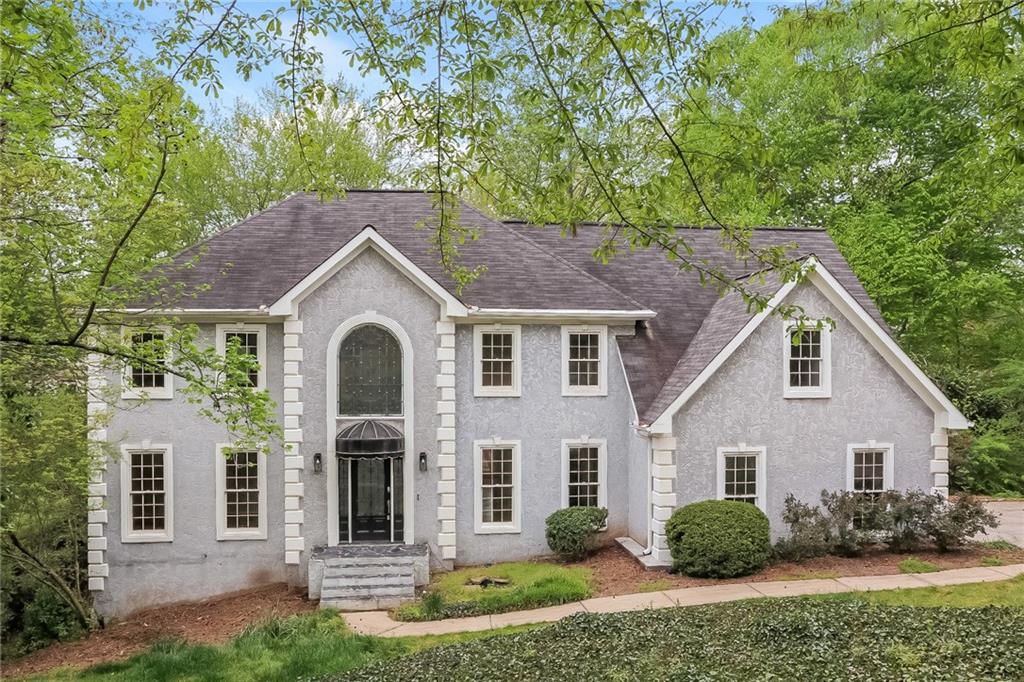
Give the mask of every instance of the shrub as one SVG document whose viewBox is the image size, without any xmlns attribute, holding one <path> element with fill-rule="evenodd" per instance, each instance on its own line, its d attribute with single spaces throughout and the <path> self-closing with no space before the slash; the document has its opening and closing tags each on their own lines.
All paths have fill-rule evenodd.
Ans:
<svg viewBox="0 0 1024 682">
<path fill-rule="evenodd" d="M 694 576 L 725 578 L 750 574 L 764 567 L 770 557 L 771 549 L 768 518 L 756 506 L 744 502 L 709 500 L 691 504 L 678 509 L 672 515 L 666 525 L 666 532 L 675 570 Z"/>
<path fill-rule="evenodd" d="M 997 525 L 997 517 L 985 508 L 981 502 L 969 496 L 962 496 L 953 503 L 942 501 L 937 503 L 924 528 L 924 532 L 929 536 L 939 551 L 944 552 L 961 546 L 968 540 L 978 534 Z"/>
<path fill-rule="evenodd" d="M 898 553 L 914 551 L 927 539 L 929 524 L 937 509 L 943 502 L 943 498 L 937 494 L 927 494 L 919 490 L 912 490 L 904 492 L 889 491 L 881 495 L 877 505 L 880 511 L 878 521 L 873 528 L 886 534 L 889 551 Z"/>
<path fill-rule="evenodd" d="M 830 520 L 823 515 L 820 508 L 797 500 L 793 494 L 787 494 L 782 519 L 789 529 L 788 535 L 777 542 L 774 549 L 775 555 L 783 559 L 797 561 L 825 555 L 831 551 L 833 544 Z"/>
<path fill-rule="evenodd" d="M 555 511 L 546 520 L 546 537 L 549 547 L 562 559 L 568 561 L 580 561 L 592 548 L 596 535 L 605 524 L 607 519 L 607 509 L 591 507 L 571 507 Z"/>
<path fill-rule="evenodd" d="M 860 554 L 864 538 L 864 534 L 861 529 L 863 520 L 872 514 L 874 510 L 861 499 L 862 496 L 845 491 L 835 491 L 831 492 L 823 490 L 821 494 L 821 502 L 829 516 L 832 551 L 842 556 L 852 557 Z"/>
</svg>

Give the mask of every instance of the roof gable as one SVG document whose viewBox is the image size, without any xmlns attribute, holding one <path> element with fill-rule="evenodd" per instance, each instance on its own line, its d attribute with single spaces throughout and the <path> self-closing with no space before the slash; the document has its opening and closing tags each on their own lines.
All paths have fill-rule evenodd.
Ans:
<svg viewBox="0 0 1024 682">
<path fill-rule="evenodd" d="M 742 299 L 736 294 L 726 295 L 715 305 L 649 411 L 651 431 L 671 433 L 673 417 L 755 331 L 785 300 L 798 284 L 796 280 L 783 283 L 770 275 L 761 287 L 761 293 L 774 292 L 767 307 L 758 313 L 742 312 Z M 830 271 L 812 256 L 805 262 L 806 280 L 821 292 L 857 330 L 909 386 L 934 411 L 936 428 L 969 429 L 970 422 L 898 345 L 892 338 L 844 288 Z M 665 404 L 674 393 L 676 398 Z"/>
</svg>

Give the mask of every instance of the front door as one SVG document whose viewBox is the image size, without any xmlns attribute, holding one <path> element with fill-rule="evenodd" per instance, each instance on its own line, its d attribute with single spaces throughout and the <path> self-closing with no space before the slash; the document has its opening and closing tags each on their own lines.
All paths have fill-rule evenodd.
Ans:
<svg viewBox="0 0 1024 682">
<path fill-rule="evenodd" d="M 352 528 L 352 542 L 391 542 L 391 507 L 392 487 L 391 459 L 367 458 L 351 460 Z"/>
</svg>

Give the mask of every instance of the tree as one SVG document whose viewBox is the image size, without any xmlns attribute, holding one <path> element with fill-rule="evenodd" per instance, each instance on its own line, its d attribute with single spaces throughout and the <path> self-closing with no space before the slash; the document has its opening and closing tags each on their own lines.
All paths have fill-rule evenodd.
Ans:
<svg viewBox="0 0 1024 682">
<path fill-rule="evenodd" d="M 308 164 L 315 166 L 314 177 L 326 179 L 331 188 L 375 188 L 400 175 L 398 151 L 377 132 L 355 92 L 341 83 L 330 85 L 332 96 L 316 109 L 316 116 L 309 119 L 302 148 L 294 142 L 290 112 L 282 106 L 281 94 L 272 90 L 263 90 L 255 104 L 239 99 L 227 113 L 217 114 L 198 128 L 195 138 L 184 147 L 165 184 L 166 190 L 182 208 L 190 228 L 188 241 L 192 243 L 218 230 L 225 229 L 266 208 L 309 184 Z"/>
</svg>

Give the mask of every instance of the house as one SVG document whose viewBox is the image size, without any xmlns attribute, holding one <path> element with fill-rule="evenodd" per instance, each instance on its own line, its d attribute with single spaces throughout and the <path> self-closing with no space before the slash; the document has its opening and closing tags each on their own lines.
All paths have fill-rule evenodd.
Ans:
<svg viewBox="0 0 1024 682">
<path fill-rule="evenodd" d="M 825 231 L 800 229 L 758 229 L 754 244 L 786 244 L 812 271 L 800 285 L 747 272 L 758 268 L 723 251 L 717 230 L 690 229 L 685 234 L 697 257 L 717 263 L 774 301 L 801 305 L 810 318 L 834 321 L 834 326 L 796 328 L 776 314 L 750 312 L 736 292 L 720 297 L 655 249 L 627 250 L 603 265 L 592 258 L 601 228 L 582 225 L 576 238 L 514 222 L 497 222 L 464 205 L 460 220 L 481 233 L 461 249 L 464 264 L 487 269 L 461 292 L 440 264 L 430 230 L 415 227 L 433 215 L 432 195 L 407 191 L 352 191 L 333 203 L 300 193 L 181 254 L 176 263 L 199 262 L 170 270 L 172 283 L 202 288 L 174 311 L 180 320 L 198 323 L 204 340 L 222 351 L 232 338 L 262 366 L 250 380 L 275 399 L 285 438 L 267 456 L 233 449 L 223 428 L 198 416 L 174 378 L 138 366 L 92 378 L 117 392 L 121 408 L 96 435 L 117 452 L 91 488 L 89 574 L 96 605 L 109 616 L 168 601 L 200 598 L 277 580 L 305 586 L 325 603 L 363 609 L 405 598 L 433 569 L 546 555 L 544 518 L 567 504 L 608 507 L 607 539 L 617 538 L 649 566 L 670 564 L 664 524 L 675 507 L 706 498 L 743 499 L 765 510 L 777 534 L 785 495 L 815 501 L 823 488 L 875 491 L 893 487 L 947 492 L 947 432 L 970 424 L 895 342 L 878 311 Z"/>
</svg>

